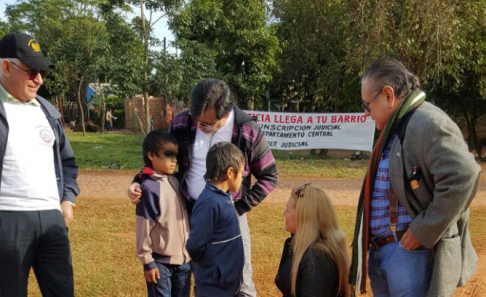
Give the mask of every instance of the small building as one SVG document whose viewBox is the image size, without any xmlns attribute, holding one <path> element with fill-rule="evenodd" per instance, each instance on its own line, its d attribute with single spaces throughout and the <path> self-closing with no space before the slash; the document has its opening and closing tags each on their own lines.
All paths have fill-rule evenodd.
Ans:
<svg viewBox="0 0 486 297">
<path fill-rule="evenodd" d="M 153 129 L 157 130 L 161 129 L 166 131 L 170 125 L 174 115 L 178 113 L 182 108 L 183 104 L 169 100 L 169 104 L 166 104 L 166 118 L 164 122 L 163 111 L 165 98 L 161 97 L 157 97 L 149 96 L 149 108 L 152 121 Z M 143 104 L 143 95 L 137 95 L 131 100 L 125 100 L 125 117 L 126 129 L 138 132 L 141 132 L 139 118 L 145 126 L 145 108 Z"/>
</svg>

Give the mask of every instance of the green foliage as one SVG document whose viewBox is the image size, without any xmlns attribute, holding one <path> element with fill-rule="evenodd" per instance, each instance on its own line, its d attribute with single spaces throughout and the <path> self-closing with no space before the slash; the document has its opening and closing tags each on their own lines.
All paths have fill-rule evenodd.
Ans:
<svg viewBox="0 0 486 297">
<path fill-rule="evenodd" d="M 6 7 L 6 21 L 0 20 L 0 35 L 13 31 L 30 33 L 38 38 L 45 53 L 58 67 L 46 80 L 47 89 L 54 95 L 66 95 L 67 99 L 75 97 L 79 89 L 83 98 L 86 84 L 90 82 L 110 83 L 113 87 L 109 92 L 118 98 L 117 107 L 126 99 L 143 92 L 156 96 L 166 96 L 188 102 L 193 88 L 202 78 L 215 77 L 228 82 L 241 106 L 245 108 L 266 108 L 267 98 L 287 106 L 287 110 L 334 112 L 360 111 L 360 79 L 365 69 L 376 59 L 391 56 L 400 60 L 413 72 L 418 75 L 429 100 L 443 108 L 463 127 L 467 127 L 471 145 L 476 148 L 479 140 L 475 130 L 479 118 L 486 113 L 486 21 L 486 1 L 434 0 L 428 1 L 406 0 L 402 1 L 326 0 L 250 0 L 246 1 L 196 0 L 185 2 L 181 0 L 106 0 L 27 0 Z M 150 18 L 153 11 L 160 11 L 169 17 L 169 25 L 176 36 L 175 46 L 181 51 L 178 56 L 149 48 L 160 43 L 152 31 L 153 24 L 158 21 Z M 145 11 L 143 24 L 141 14 L 130 21 L 125 20 L 123 12 L 141 9 L 140 3 Z"/>
<path fill-rule="evenodd" d="M 2 37 L 10 32 L 10 29 L 8 23 L 1 20 L 1 17 L 0 20 L 0 38 L 2 38 Z"/>
<path fill-rule="evenodd" d="M 68 100 L 79 96 L 83 109 L 86 86 L 91 82 L 110 82 L 113 87 L 109 92 L 116 94 L 120 101 L 115 105 L 120 106 L 125 98 L 131 98 L 141 90 L 141 81 L 143 65 L 143 46 L 141 38 L 121 14 L 111 10 L 103 10 L 107 5 L 102 1 L 66 0 L 48 0 L 44 1 L 31 0 L 14 5 L 8 6 L 6 13 L 11 27 L 18 31 L 30 33 L 38 38 L 46 55 L 56 65 L 56 69 L 46 80 L 46 86 L 52 95 L 67 95 Z"/>
<path fill-rule="evenodd" d="M 38 39 L 42 46 L 45 55 L 55 63 L 56 69 L 46 82 L 48 88 L 52 94 L 62 94 L 70 91 L 75 94 L 83 78 L 85 84 L 90 77 L 94 66 L 99 61 L 106 37 L 103 21 L 99 18 L 97 5 L 100 1 L 50 0 L 29 0 L 13 5 L 9 5 L 5 11 L 12 30 L 32 34 Z"/>
<path fill-rule="evenodd" d="M 472 144 L 477 148 L 475 126 L 479 116 L 486 114 L 486 61 L 483 56 L 486 49 L 486 24 L 483 19 L 486 14 L 486 1 L 449 1 L 433 0 L 424 2 L 415 0 L 393 1 L 382 0 L 374 1 L 352 0 L 273 0 L 273 11 L 277 21 L 275 25 L 283 49 L 277 60 L 280 67 L 274 75 L 271 91 L 272 97 L 287 105 L 291 102 L 299 102 L 300 110 L 309 111 L 359 111 L 360 89 L 360 79 L 365 69 L 375 60 L 386 57 L 394 57 L 403 62 L 405 66 L 418 76 L 431 101 L 443 108 L 454 118 L 468 128 Z"/>
<path fill-rule="evenodd" d="M 478 148 L 475 129 L 477 117 L 486 113 L 486 65 L 483 52 L 486 48 L 486 24 L 483 19 L 486 14 L 486 1 L 427 1 L 422 3 L 414 0 L 391 3 L 387 1 L 365 2 L 354 18 L 357 30 L 353 30 L 351 37 L 354 43 L 349 54 L 355 59 L 348 59 L 350 67 L 361 68 L 377 57 L 388 55 L 396 57 L 419 77 L 424 87 L 428 91 L 429 99 L 446 110 L 452 116 L 467 125 L 472 146 Z"/>
<path fill-rule="evenodd" d="M 300 111 L 337 111 L 353 109 L 353 102 L 348 101 L 349 96 L 345 96 L 349 91 L 349 79 L 355 80 L 355 78 L 346 75 L 345 70 L 346 65 L 345 60 L 346 53 L 345 38 L 348 28 L 349 15 L 346 1 L 304 0 L 305 1 L 274 0 L 273 11 L 278 21 L 275 25 L 282 45 L 282 51 L 278 58 L 280 69 L 275 75 L 276 79 L 273 81 L 272 98 L 282 98 L 284 103 L 290 104 L 291 101 L 299 101 Z"/>
<path fill-rule="evenodd" d="M 182 51 L 183 65 L 192 69 L 191 81 L 188 85 L 201 78 L 211 76 L 223 79 L 230 85 L 241 106 L 251 108 L 255 105 L 261 105 L 266 97 L 267 87 L 272 79 L 272 69 L 277 66 L 274 57 L 279 49 L 278 41 L 272 29 L 267 23 L 266 11 L 267 7 L 264 1 L 259 0 L 245 1 L 196 0 L 187 4 L 181 12 L 172 18 L 170 25 L 177 37 L 177 45 Z M 196 67 L 201 64 L 201 68 Z"/>
<path fill-rule="evenodd" d="M 121 14 L 110 11 L 104 14 L 106 21 L 106 28 L 108 36 L 108 42 L 109 48 L 107 73 L 110 80 L 115 87 L 110 91 L 118 96 L 120 100 L 131 99 L 136 94 L 141 92 L 143 65 L 143 54 L 144 50 L 141 37 L 136 32 L 130 24 L 125 21 Z"/>
<path fill-rule="evenodd" d="M 181 64 L 179 59 L 174 55 L 162 52 L 158 53 L 153 53 L 153 67 L 154 65 L 155 74 L 151 76 L 150 84 L 150 94 L 158 97 L 167 95 L 169 99 L 170 98 L 174 98 L 178 94 L 179 84 L 182 78 Z"/>
</svg>

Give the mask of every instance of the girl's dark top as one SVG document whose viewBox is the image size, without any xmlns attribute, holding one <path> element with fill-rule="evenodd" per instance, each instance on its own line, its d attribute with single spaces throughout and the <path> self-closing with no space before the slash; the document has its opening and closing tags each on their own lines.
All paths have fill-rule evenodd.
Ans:
<svg viewBox="0 0 486 297">
<path fill-rule="evenodd" d="M 337 267 L 331 256 L 319 249 L 310 247 L 305 252 L 301 260 L 297 277 L 296 286 L 296 297 L 344 297 L 344 294 L 337 294 L 339 277 Z M 278 288 L 282 293 L 284 297 L 295 297 L 291 295 L 291 271 L 293 254 L 291 248 L 291 238 L 288 238 L 285 242 L 282 256 L 277 276 L 275 281 Z"/>
</svg>

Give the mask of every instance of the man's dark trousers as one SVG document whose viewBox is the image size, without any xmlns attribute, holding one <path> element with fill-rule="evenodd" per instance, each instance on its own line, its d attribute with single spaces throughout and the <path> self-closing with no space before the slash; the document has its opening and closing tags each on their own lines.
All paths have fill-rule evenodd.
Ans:
<svg viewBox="0 0 486 297">
<path fill-rule="evenodd" d="M 0 297 L 27 297 L 28 277 L 32 266 L 43 297 L 74 297 L 73 272 L 68 231 L 60 210 L 43 210 L 41 211 L 0 211 Z"/>
</svg>

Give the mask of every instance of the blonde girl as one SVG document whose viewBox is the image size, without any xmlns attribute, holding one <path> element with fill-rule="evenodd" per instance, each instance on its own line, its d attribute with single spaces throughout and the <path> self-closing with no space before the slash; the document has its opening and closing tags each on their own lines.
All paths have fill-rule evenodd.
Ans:
<svg viewBox="0 0 486 297">
<path fill-rule="evenodd" d="M 317 297 L 348 297 L 350 293 L 348 285 L 349 267 L 349 261 L 346 246 L 346 237 L 339 224 L 333 205 L 326 193 L 320 188 L 307 183 L 297 189 L 293 189 L 284 213 L 285 219 L 285 229 L 293 235 L 286 241 L 276 281 L 277 286 L 282 293 L 284 297 L 304 297 L 308 296 Z"/>
</svg>

